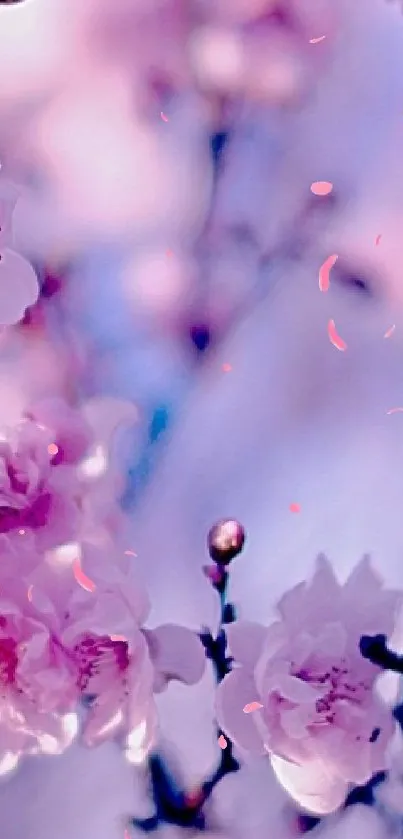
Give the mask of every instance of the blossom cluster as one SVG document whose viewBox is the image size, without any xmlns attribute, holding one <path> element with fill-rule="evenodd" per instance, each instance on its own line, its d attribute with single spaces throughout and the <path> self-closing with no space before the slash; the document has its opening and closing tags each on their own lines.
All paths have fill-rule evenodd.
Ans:
<svg viewBox="0 0 403 839">
<path fill-rule="evenodd" d="M 111 509 L 118 504 L 104 476 L 95 475 L 92 452 L 94 432 L 81 413 L 57 399 L 46 399 L 30 407 L 17 426 L 3 431 L 0 444 L 0 767 L 5 771 L 15 765 L 22 754 L 60 753 L 72 742 L 82 721 L 84 742 L 91 745 L 121 734 L 130 760 L 141 762 L 154 740 L 157 722 L 153 695 L 175 677 L 193 684 L 203 673 L 204 653 L 196 635 L 172 624 L 151 631 L 144 626 L 149 610 L 148 597 L 132 574 L 129 556 L 119 549 L 119 537 L 110 526 Z M 88 480 L 88 467 L 92 464 L 93 479 Z M 107 510 L 105 521 L 100 512 Z"/>
<path fill-rule="evenodd" d="M 12 768 L 23 754 L 59 753 L 68 747 L 81 729 L 84 742 L 90 746 L 119 736 L 130 762 L 141 763 L 157 740 L 158 723 L 155 696 L 174 678 L 193 685 L 202 677 L 206 655 L 215 662 L 218 682 L 216 708 L 218 724 L 239 754 L 269 755 L 274 774 L 302 808 L 320 815 L 339 809 L 353 786 L 361 786 L 387 767 L 387 751 L 395 729 L 393 715 L 376 690 L 382 667 L 382 640 L 393 633 L 402 594 L 385 588 L 367 556 L 359 563 L 343 586 L 338 582 L 328 559 L 319 556 L 312 583 L 301 583 L 284 595 L 278 605 L 278 619 L 268 627 L 237 618 L 237 610 L 225 602 L 231 560 L 243 549 L 245 531 L 234 519 L 216 523 L 208 535 L 209 552 L 214 564 L 203 569 L 222 601 L 222 624 L 216 641 L 209 632 L 199 635 L 170 623 L 151 630 L 145 626 L 151 605 L 134 572 L 130 550 L 124 550 L 120 536 L 124 531 L 115 485 L 104 468 L 94 469 L 94 429 L 83 413 L 54 398 L 33 403 L 16 426 L 2 431 L 0 450 L 0 772 Z M 239 764 L 230 757 L 226 771 L 233 771 Z M 399 659 L 389 652 L 393 667 Z"/>
</svg>

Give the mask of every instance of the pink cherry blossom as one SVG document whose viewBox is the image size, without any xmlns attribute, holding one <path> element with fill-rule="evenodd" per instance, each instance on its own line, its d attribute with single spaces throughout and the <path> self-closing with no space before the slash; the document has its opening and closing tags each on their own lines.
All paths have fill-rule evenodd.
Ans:
<svg viewBox="0 0 403 839">
<path fill-rule="evenodd" d="M 63 465 L 57 465 L 54 461 L 56 450 L 51 430 L 26 419 L 0 439 L 0 533 L 8 536 L 13 539 L 29 533 L 34 535 L 36 548 L 39 552 L 64 543 L 74 536 L 77 528 L 80 514 L 78 498 L 79 484 L 74 468 Z"/>
<path fill-rule="evenodd" d="M 367 557 L 359 563 L 343 587 L 339 584 L 327 559 L 319 556 L 311 585 L 301 583 L 284 595 L 278 606 L 280 619 L 266 628 L 258 624 L 240 621 L 228 628 L 229 646 L 237 665 L 219 687 L 217 698 L 218 720 L 224 731 L 242 748 L 255 753 L 268 752 L 277 779 L 300 805 L 316 813 L 332 812 L 342 804 L 350 784 L 363 784 L 377 771 L 385 768 L 385 750 L 394 730 L 391 714 L 373 690 L 379 669 L 361 657 L 359 650 L 360 635 L 382 632 L 389 635 L 393 629 L 396 611 L 401 599 L 397 592 L 384 590 Z M 243 714 L 244 705 L 257 700 L 264 706 L 250 715 Z"/>
<path fill-rule="evenodd" d="M 205 663 L 204 653 L 197 635 L 184 628 L 168 625 L 147 631 L 143 625 L 148 615 L 149 605 L 147 595 L 128 572 L 129 564 L 126 560 L 116 560 L 103 549 L 87 543 L 82 545 L 79 556 L 80 569 L 92 586 L 80 586 L 80 576 L 74 576 L 74 563 L 58 570 L 41 568 L 37 574 L 37 591 L 32 600 L 60 641 L 76 671 L 77 685 L 81 695 L 89 701 L 90 705 L 83 733 L 85 742 L 91 746 L 119 733 L 126 735 L 129 752 L 146 753 L 152 744 L 156 727 L 156 714 L 153 693 L 163 689 L 170 679 L 178 679 L 191 685 L 201 678 Z"/>
<path fill-rule="evenodd" d="M 7 582 L 2 578 L 0 593 L 0 704 L 1 758 L 9 754 L 17 758 L 20 753 L 60 752 L 71 743 L 68 733 L 63 723 L 65 715 L 74 708 L 78 694 L 74 670 L 60 645 L 30 604 L 25 586 L 21 580 L 9 578 Z"/>
</svg>

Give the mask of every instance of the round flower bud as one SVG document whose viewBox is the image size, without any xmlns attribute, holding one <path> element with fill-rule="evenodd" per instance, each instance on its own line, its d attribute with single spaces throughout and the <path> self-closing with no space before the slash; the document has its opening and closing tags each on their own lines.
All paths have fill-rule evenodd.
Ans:
<svg viewBox="0 0 403 839">
<path fill-rule="evenodd" d="M 220 565 L 225 566 L 229 564 L 243 549 L 245 538 L 245 531 L 241 524 L 235 519 L 224 519 L 214 524 L 210 530 L 208 536 L 208 545 L 209 553 L 214 562 Z"/>
</svg>

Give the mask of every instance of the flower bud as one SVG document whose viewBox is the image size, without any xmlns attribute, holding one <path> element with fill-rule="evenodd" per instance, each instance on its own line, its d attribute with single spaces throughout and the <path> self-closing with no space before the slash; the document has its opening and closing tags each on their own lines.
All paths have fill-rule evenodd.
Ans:
<svg viewBox="0 0 403 839">
<path fill-rule="evenodd" d="M 226 566 L 242 551 L 245 539 L 245 531 L 241 524 L 235 519 L 224 519 L 213 525 L 208 534 L 208 547 L 211 558 L 219 565 Z"/>
</svg>

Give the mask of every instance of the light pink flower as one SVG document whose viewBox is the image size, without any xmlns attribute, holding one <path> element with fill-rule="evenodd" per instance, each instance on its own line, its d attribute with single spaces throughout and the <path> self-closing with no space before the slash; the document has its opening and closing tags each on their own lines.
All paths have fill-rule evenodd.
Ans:
<svg viewBox="0 0 403 839">
<path fill-rule="evenodd" d="M 20 539 L 28 533 L 34 536 L 36 550 L 40 552 L 64 543 L 73 537 L 77 529 L 80 516 L 79 497 L 80 488 L 75 468 L 64 465 L 57 465 L 57 456 L 52 431 L 27 420 L 21 423 L 0 441 L 0 533 L 13 539 Z"/>
<path fill-rule="evenodd" d="M 22 753 L 43 751 L 60 752 L 71 742 L 63 723 L 65 714 L 74 708 L 78 695 L 74 670 L 58 642 L 35 611 L 28 598 L 26 587 L 19 579 L 2 579 L 0 590 L 0 757 L 7 755 L 17 756 Z"/>
<path fill-rule="evenodd" d="M 90 706 L 83 733 L 85 742 L 89 745 L 98 743 L 119 733 L 125 734 L 130 745 L 136 732 L 138 752 L 146 754 L 152 743 L 156 726 L 156 715 L 153 693 L 162 689 L 170 679 L 178 679 L 189 684 L 196 682 L 202 677 L 205 661 L 203 649 L 197 635 L 186 629 L 170 625 L 147 631 L 142 627 L 149 613 L 148 598 L 137 582 L 133 582 L 123 562 L 118 563 L 104 551 L 90 544 L 83 544 L 81 553 L 79 573 L 76 563 L 55 573 L 38 572 L 38 591 L 34 601 L 61 642 L 76 670 L 78 687 L 82 697 L 89 700 Z"/>
<path fill-rule="evenodd" d="M 230 650 L 237 665 L 219 686 L 217 698 L 217 716 L 222 729 L 242 748 L 255 753 L 268 752 L 277 778 L 299 804 L 316 813 L 332 812 L 342 804 L 350 784 L 363 784 L 377 771 L 385 768 L 385 749 L 394 730 L 391 714 L 374 692 L 374 684 L 380 670 L 360 656 L 359 641 L 362 634 L 391 633 L 401 595 L 385 589 L 365 557 L 354 570 L 344 586 L 338 584 L 328 559 L 319 556 L 312 584 L 302 583 L 286 593 L 278 605 L 280 619 L 267 628 L 255 623 L 238 622 L 228 628 Z M 262 708 L 248 715 L 243 712 L 244 705 L 255 701 L 262 703 Z"/>
</svg>

